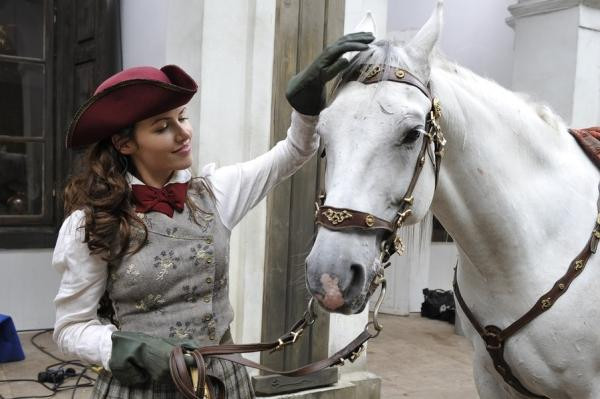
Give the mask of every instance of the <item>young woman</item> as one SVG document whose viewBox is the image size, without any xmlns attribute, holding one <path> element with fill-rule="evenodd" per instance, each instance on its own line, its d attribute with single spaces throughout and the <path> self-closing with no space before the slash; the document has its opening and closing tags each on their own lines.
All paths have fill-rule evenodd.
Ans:
<svg viewBox="0 0 600 399">
<path fill-rule="evenodd" d="M 67 148 L 88 146 L 82 168 L 69 182 L 65 190 L 66 218 L 61 228 L 53 256 L 53 264 L 63 277 L 55 300 L 56 312 L 54 339 L 62 351 L 103 367 L 91 397 L 98 398 L 163 398 L 180 397 L 170 380 L 168 357 L 174 345 L 194 347 L 230 342 L 229 326 L 234 316 L 228 297 L 228 250 L 230 232 L 240 219 L 278 183 L 292 174 L 313 155 L 319 144 L 314 128 L 318 115 L 324 106 L 324 84 L 346 67 L 348 62 L 340 56 L 346 51 L 363 51 L 374 38 L 368 33 L 346 35 L 329 47 L 307 68 L 290 81 L 286 95 L 295 110 L 287 137 L 268 152 L 251 161 L 217 169 L 210 164 L 198 178 L 190 174 L 192 129 L 188 120 L 186 104 L 197 90 L 196 82 L 179 67 L 172 65 L 161 68 L 141 67 L 124 70 L 106 80 L 76 114 L 68 132 Z M 207 368 L 212 384 L 229 398 L 252 398 L 254 394 L 245 368 L 226 361 L 209 360 Z M 99 317 L 99 305 L 104 299 L 112 312 L 109 320 Z"/>
</svg>

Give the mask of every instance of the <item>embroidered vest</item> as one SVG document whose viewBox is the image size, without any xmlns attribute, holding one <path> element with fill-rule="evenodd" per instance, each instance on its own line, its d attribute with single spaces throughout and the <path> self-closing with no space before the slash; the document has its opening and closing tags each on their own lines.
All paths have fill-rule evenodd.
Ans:
<svg viewBox="0 0 600 399">
<path fill-rule="evenodd" d="M 229 301 L 228 288 L 228 268 L 230 232 L 222 223 L 216 211 L 213 197 L 200 179 L 190 181 L 188 196 L 198 209 L 194 212 L 187 205 L 181 213 L 175 212 L 173 219 L 159 212 L 140 214 L 148 230 L 147 242 L 138 253 L 125 257 L 117 264 L 110 264 L 107 291 L 113 305 L 116 321 L 122 331 L 141 332 L 156 336 L 189 339 L 195 339 L 202 345 L 217 345 L 233 320 L 233 311 Z"/>
</svg>

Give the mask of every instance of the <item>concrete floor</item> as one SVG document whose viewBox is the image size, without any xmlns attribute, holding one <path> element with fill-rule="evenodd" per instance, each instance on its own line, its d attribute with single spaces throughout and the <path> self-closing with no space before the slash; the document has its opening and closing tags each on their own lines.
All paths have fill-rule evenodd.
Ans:
<svg viewBox="0 0 600 399">
<path fill-rule="evenodd" d="M 380 315 L 380 322 L 385 326 L 379 337 L 369 342 L 367 353 L 368 370 L 382 378 L 381 399 L 403 398 L 424 399 L 478 399 L 472 376 L 472 349 L 470 344 L 465 338 L 454 333 L 454 326 L 444 322 L 422 318 L 417 313 L 407 317 L 402 317 L 387 315 Z"/>
<path fill-rule="evenodd" d="M 398 398 L 429 399 L 477 399 L 472 377 L 470 344 L 462 337 L 455 335 L 453 326 L 448 323 L 424 319 L 417 315 L 404 317 L 380 315 L 384 329 L 379 337 L 369 343 L 367 360 L 369 370 L 382 378 L 382 389 L 381 398 L 386 399 Z M 38 372 L 57 361 L 30 345 L 30 339 L 35 333 L 28 332 L 19 334 L 26 356 L 26 361 L 0 364 L 0 380 L 9 379 L 36 379 Z M 34 382 L 15 382 L 13 383 L 0 383 L 0 398 L 27 398 L 46 395 L 52 393 Z M 55 356 L 64 358 L 57 350 L 48 332 L 36 338 L 36 342 Z M 88 398 L 92 388 L 78 388 L 74 398 Z M 72 390 L 57 393 L 53 398 L 64 399 L 71 398 Z M 65 385 L 75 384 L 75 379 L 70 377 Z M 94 376 L 90 371 L 87 375 Z"/>
</svg>

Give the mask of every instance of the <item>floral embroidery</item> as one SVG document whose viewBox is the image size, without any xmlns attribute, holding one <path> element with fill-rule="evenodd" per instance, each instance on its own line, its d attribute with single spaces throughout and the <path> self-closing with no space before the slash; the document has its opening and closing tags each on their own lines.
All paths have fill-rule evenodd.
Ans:
<svg viewBox="0 0 600 399">
<path fill-rule="evenodd" d="M 165 303 L 165 299 L 163 299 L 162 295 L 158 294 L 156 295 L 152 294 L 148 294 L 145 298 L 139 301 L 136 305 L 136 309 L 143 311 L 151 311 L 156 310 L 160 311 L 159 307 Z"/>
<path fill-rule="evenodd" d="M 189 285 L 185 285 L 187 286 L 183 286 L 183 290 L 185 293 L 184 295 L 186 302 L 194 303 L 198 300 L 200 296 L 198 292 L 197 291 L 198 287 L 196 286 L 191 287 L 191 290 Z"/>
<path fill-rule="evenodd" d="M 135 265 L 136 264 L 129 264 L 127 267 L 126 273 L 131 276 L 132 279 L 136 279 L 134 278 L 140 275 L 140 273 Z"/>
<path fill-rule="evenodd" d="M 175 256 L 174 251 L 170 250 L 169 252 L 165 251 L 161 251 L 160 256 L 155 256 L 154 261 L 155 259 L 154 267 L 159 269 L 158 276 L 157 274 L 156 280 L 162 280 L 168 273 L 169 269 L 176 269 L 177 267 L 176 262 L 179 262 L 181 260 L 180 257 Z"/>
<path fill-rule="evenodd" d="M 153 228 L 153 226 L 152 219 L 145 213 L 139 213 L 139 212 L 135 214 L 144 222 L 144 223 L 149 230 Z"/>
<path fill-rule="evenodd" d="M 196 330 L 195 328 L 191 328 L 191 323 L 189 322 L 182 323 L 181 321 L 176 321 L 176 327 L 171 326 L 169 329 L 170 332 L 169 335 L 170 338 L 174 338 L 185 339 L 185 338 L 192 339 Z"/>
<path fill-rule="evenodd" d="M 207 324 L 208 328 L 209 339 L 211 340 L 215 340 L 216 338 L 216 323 L 213 317 Z"/>
<path fill-rule="evenodd" d="M 195 266 L 198 266 L 203 263 L 211 264 L 213 261 L 213 252 L 210 244 L 212 241 L 209 237 L 208 241 L 203 239 L 206 243 L 199 242 L 195 247 L 191 247 L 192 256 L 189 257 L 190 260 L 193 261 Z"/>
<path fill-rule="evenodd" d="M 227 282 L 228 282 L 227 278 L 223 277 L 225 278 L 217 279 L 215 280 L 214 285 L 214 289 L 217 291 L 222 289 L 227 286 Z"/>
<path fill-rule="evenodd" d="M 176 227 L 172 228 L 174 229 L 168 228 L 166 230 L 166 235 L 172 238 L 178 238 L 175 235 L 175 234 L 178 230 L 178 228 Z"/>
<path fill-rule="evenodd" d="M 188 213 L 188 217 L 189 221 L 197 225 L 201 228 L 202 232 L 206 232 L 209 228 L 214 219 L 213 214 L 204 212 L 198 209 L 194 211 L 190 210 Z"/>
</svg>

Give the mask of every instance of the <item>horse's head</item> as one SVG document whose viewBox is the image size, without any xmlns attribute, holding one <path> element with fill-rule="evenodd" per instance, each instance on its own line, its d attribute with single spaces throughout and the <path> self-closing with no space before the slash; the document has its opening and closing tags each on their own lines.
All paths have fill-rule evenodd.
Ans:
<svg viewBox="0 0 600 399">
<path fill-rule="evenodd" d="M 321 113 L 317 129 L 325 148 L 327 159 L 325 178 L 325 199 L 317 214 L 318 231 L 314 245 L 306 261 L 308 289 L 325 309 L 346 314 L 357 313 L 364 309 L 389 253 L 400 246 L 400 242 L 395 239 L 395 225 L 416 223 L 425 216 L 432 202 L 436 178 L 434 148 L 435 138 L 436 108 L 428 88 L 430 69 L 430 57 L 441 30 L 442 1 L 440 0 L 432 17 L 408 44 L 401 46 L 389 41 L 379 41 L 353 59 L 350 66 L 341 78 L 334 101 Z"/>
</svg>

